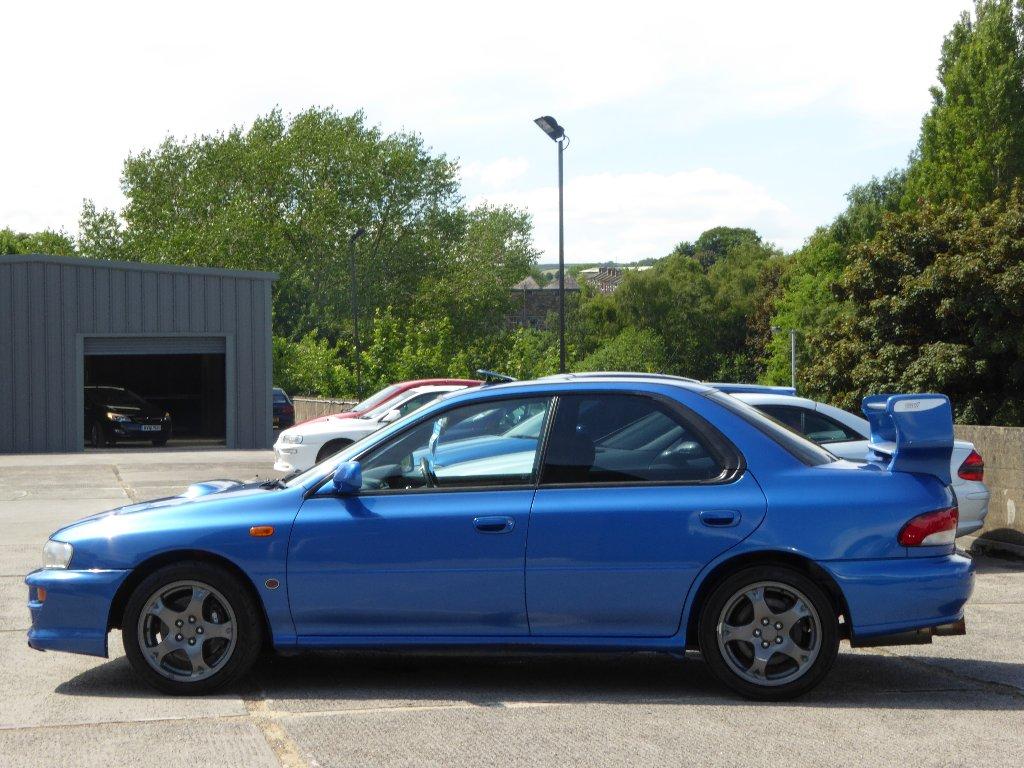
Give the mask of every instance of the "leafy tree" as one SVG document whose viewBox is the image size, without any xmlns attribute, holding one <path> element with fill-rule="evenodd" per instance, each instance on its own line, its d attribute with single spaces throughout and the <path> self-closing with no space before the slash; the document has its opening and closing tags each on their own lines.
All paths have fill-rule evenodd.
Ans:
<svg viewBox="0 0 1024 768">
<path fill-rule="evenodd" d="M 354 390 L 351 373 L 343 364 L 338 350 L 325 339 L 319 338 L 312 332 L 297 341 L 278 336 L 273 337 L 273 371 L 275 385 L 280 386 L 293 395 L 316 395 L 329 397 L 350 395 Z"/>
<path fill-rule="evenodd" d="M 349 334 L 349 234 L 361 225 L 367 233 L 357 246 L 358 289 L 361 307 L 389 306 L 410 309 L 421 278 L 442 270 L 446 253 L 453 253 L 468 223 L 459 206 L 455 164 L 443 156 L 430 154 L 417 136 L 406 134 L 382 135 L 378 129 L 366 125 L 362 113 L 344 116 L 330 109 L 309 109 L 287 120 L 276 110 L 256 120 L 251 127 L 180 142 L 169 137 L 158 149 L 144 151 L 126 160 L 121 184 L 129 202 L 122 212 L 124 256 L 143 261 L 277 271 L 281 277 L 275 286 L 275 327 L 280 334 L 296 339 L 313 330 L 333 341 Z M 104 235 L 111 229 L 89 213 L 88 203 L 83 218 Z M 109 238 L 90 236 L 90 244 L 109 242 Z"/>
<path fill-rule="evenodd" d="M 763 244 L 760 237 L 753 229 L 719 226 L 703 232 L 694 243 L 682 242 L 674 249 L 673 254 L 680 254 L 694 259 L 706 269 L 710 268 L 716 261 L 742 246 L 750 246 L 759 247 Z"/>
<path fill-rule="evenodd" d="M 1020 0 L 977 0 L 974 20 L 966 11 L 944 40 L 938 72 L 939 85 L 931 89 L 933 106 L 923 120 L 917 155 L 911 167 L 907 192 L 911 205 L 920 200 L 939 202 L 950 200 L 977 206 L 1008 192 L 1024 172 L 1024 11 Z"/>
<path fill-rule="evenodd" d="M 828 336 L 822 339 L 822 355 L 813 361 L 806 374 L 809 391 L 854 409 L 864 393 L 894 391 L 938 391 L 950 395 L 959 421 L 973 423 L 1018 424 L 1024 422 L 1024 202 L 1015 191 L 1005 200 L 997 200 L 974 212 L 952 202 L 889 217 L 873 241 L 854 250 L 854 258 L 839 282 L 840 297 L 849 302 L 851 310 L 833 323 Z"/>
<path fill-rule="evenodd" d="M 79 224 L 78 248 L 80 255 L 91 258 L 114 260 L 124 260 L 127 255 L 124 248 L 124 233 L 115 213 L 109 209 L 97 210 L 93 201 L 87 199 L 83 203 Z"/>
<path fill-rule="evenodd" d="M 50 230 L 45 230 L 34 233 L 21 233 L 5 228 L 0 231 L 0 255 L 20 255 L 37 254 L 67 256 L 76 255 L 75 244 L 71 237 L 62 230 L 57 232 Z"/>
<path fill-rule="evenodd" d="M 577 371 L 627 371 L 660 372 L 665 369 L 665 344 L 661 337 L 652 331 L 629 327 L 587 356 L 574 367 Z"/>
</svg>

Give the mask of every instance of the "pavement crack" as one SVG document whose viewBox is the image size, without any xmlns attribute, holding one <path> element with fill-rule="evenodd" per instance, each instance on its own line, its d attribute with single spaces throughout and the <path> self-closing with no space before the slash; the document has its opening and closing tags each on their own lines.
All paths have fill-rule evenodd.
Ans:
<svg viewBox="0 0 1024 768">
<path fill-rule="evenodd" d="M 132 503 L 138 503 L 139 499 L 137 491 L 123 479 L 118 469 L 117 465 L 110 465 L 112 471 L 120 489 Z"/>
<path fill-rule="evenodd" d="M 299 747 L 282 726 L 275 713 L 271 710 L 264 691 L 260 690 L 253 696 L 243 696 L 243 702 L 250 718 L 261 732 L 282 768 L 307 768 L 311 764 L 303 757 Z"/>
</svg>

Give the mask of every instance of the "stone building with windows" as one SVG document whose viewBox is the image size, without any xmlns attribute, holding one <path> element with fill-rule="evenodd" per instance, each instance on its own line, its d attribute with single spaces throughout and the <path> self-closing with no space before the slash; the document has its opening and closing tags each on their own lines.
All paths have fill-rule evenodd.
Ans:
<svg viewBox="0 0 1024 768">
<path fill-rule="evenodd" d="M 549 325 L 548 317 L 557 317 L 559 288 L 557 274 L 555 278 L 542 288 L 531 275 L 513 285 L 511 289 L 514 298 L 512 311 L 506 317 L 508 327 L 513 328 L 519 327 L 546 330 L 554 329 L 554 325 Z M 566 273 L 564 280 L 567 307 L 578 296 L 580 287 L 575 278 Z"/>
</svg>

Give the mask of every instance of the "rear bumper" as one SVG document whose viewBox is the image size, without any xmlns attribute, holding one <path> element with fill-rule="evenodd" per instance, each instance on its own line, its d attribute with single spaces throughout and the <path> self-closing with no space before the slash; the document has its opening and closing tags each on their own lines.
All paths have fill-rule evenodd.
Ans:
<svg viewBox="0 0 1024 768">
<path fill-rule="evenodd" d="M 30 589 L 28 606 L 33 624 L 28 632 L 28 645 L 37 650 L 53 650 L 107 657 L 108 618 L 112 599 L 129 572 L 122 570 L 89 570 L 42 569 L 30 573 L 25 580 Z M 40 600 L 40 587 L 46 591 L 45 600 Z"/>
<path fill-rule="evenodd" d="M 821 564 L 833 577 L 845 597 L 850 612 L 851 642 L 855 645 L 862 641 L 866 644 L 869 639 L 921 629 L 931 629 L 958 622 L 963 618 L 963 609 L 974 588 L 974 564 L 970 557 L 957 553 L 944 556 L 897 559 L 825 562 Z"/>
</svg>

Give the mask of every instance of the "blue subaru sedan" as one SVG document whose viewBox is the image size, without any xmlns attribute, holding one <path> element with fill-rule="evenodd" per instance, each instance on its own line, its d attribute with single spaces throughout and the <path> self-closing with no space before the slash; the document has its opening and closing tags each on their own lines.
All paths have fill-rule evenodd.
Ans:
<svg viewBox="0 0 1024 768">
<path fill-rule="evenodd" d="M 260 485 L 218 481 L 193 485 L 181 496 L 126 506 L 79 521 L 54 533 L 43 549 L 43 567 L 28 576 L 32 648 L 106 656 L 108 631 L 119 628 L 133 672 L 152 685 L 169 693 L 206 693 L 247 673 L 262 649 L 455 648 L 659 651 L 678 655 L 697 648 L 720 681 L 746 697 L 777 700 L 803 694 L 829 673 L 842 638 L 856 646 L 930 642 L 933 635 L 964 633 L 963 610 L 973 586 L 973 563 L 953 548 L 958 513 L 948 483 L 953 431 L 949 401 L 942 395 L 881 395 L 864 400 L 873 435 L 865 463 L 844 462 L 728 394 L 700 384 L 638 374 L 633 377 L 561 377 L 485 386 L 438 400 L 300 475 Z"/>
</svg>

